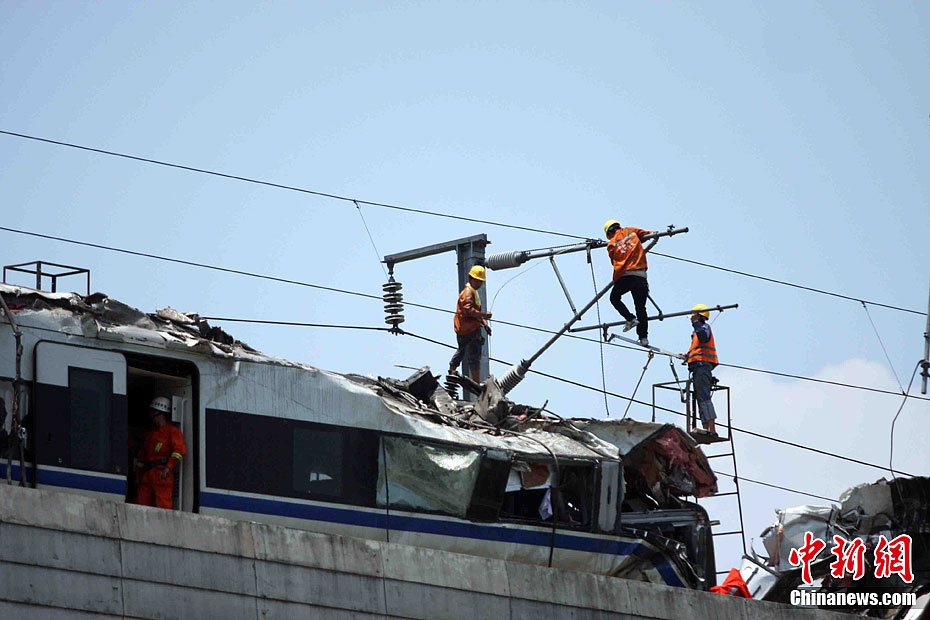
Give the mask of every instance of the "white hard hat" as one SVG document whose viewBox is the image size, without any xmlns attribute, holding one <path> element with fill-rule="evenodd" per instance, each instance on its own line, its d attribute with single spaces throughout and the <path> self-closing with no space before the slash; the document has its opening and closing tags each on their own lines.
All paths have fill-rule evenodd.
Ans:
<svg viewBox="0 0 930 620">
<path fill-rule="evenodd" d="M 170 413 L 170 402 L 168 398 L 163 396 L 153 398 L 149 406 L 150 409 L 153 409 L 163 413 Z"/>
</svg>

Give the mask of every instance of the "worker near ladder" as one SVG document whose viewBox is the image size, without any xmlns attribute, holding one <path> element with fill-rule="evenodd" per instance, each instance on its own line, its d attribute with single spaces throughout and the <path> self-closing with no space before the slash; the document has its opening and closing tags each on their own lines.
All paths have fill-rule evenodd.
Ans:
<svg viewBox="0 0 930 620">
<path fill-rule="evenodd" d="M 136 469 L 137 490 L 136 504 L 171 509 L 175 470 L 179 467 L 186 452 L 184 439 L 180 430 L 168 421 L 167 416 L 170 411 L 170 400 L 162 395 L 153 399 L 149 406 L 149 417 L 154 427 L 146 433 Z"/>
<path fill-rule="evenodd" d="M 475 265 L 470 269 L 468 282 L 458 297 L 457 307 L 454 318 L 454 328 L 457 339 L 458 347 L 450 362 L 449 374 L 454 374 L 458 365 L 464 361 L 463 370 L 470 375 L 474 381 L 480 382 L 479 374 L 482 345 L 485 341 L 480 329 L 484 328 L 491 336 L 491 329 L 486 320 L 491 318 L 491 313 L 482 311 L 481 300 L 478 292 L 486 280 L 485 268 L 480 265 Z"/>
<path fill-rule="evenodd" d="M 624 332 L 635 327 L 641 345 L 648 346 L 648 323 L 646 309 L 646 303 L 649 290 L 646 276 L 647 270 L 646 254 L 641 241 L 642 237 L 653 232 L 633 227 L 622 227 L 617 220 L 608 220 L 605 225 L 605 231 L 608 242 L 608 252 L 613 264 L 613 277 L 614 285 L 610 295 L 610 302 L 625 319 Z M 628 292 L 632 294 L 636 317 L 631 313 L 621 300 L 621 296 Z"/>
<path fill-rule="evenodd" d="M 716 414 L 711 400 L 713 379 L 712 371 L 718 363 L 714 339 L 710 326 L 707 322 L 709 318 L 709 312 L 706 305 L 698 304 L 693 309 L 691 316 L 693 330 L 691 346 L 684 359 L 692 376 L 692 382 L 701 420 L 705 430 L 712 435 L 716 435 L 715 424 Z"/>
</svg>

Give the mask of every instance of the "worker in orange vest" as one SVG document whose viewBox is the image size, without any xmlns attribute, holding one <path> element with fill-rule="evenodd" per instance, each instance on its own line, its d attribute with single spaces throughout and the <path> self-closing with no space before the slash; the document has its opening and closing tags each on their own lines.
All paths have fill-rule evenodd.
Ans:
<svg viewBox="0 0 930 620">
<path fill-rule="evenodd" d="M 691 374 L 700 417 L 705 430 L 711 435 L 716 435 L 715 424 L 716 414 L 711 400 L 713 379 L 712 371 L 718 363 L 714 339 L 710 326 L 707 322 L 709 318 L 709 311 L 705 305 L 699 304 L 692 309 L 691 319 L 693 330 L 691 346 L 685 357 L 685 361 Z"/>
<path fill-rule="evenodd" d="M 608 220 L 605 225 L 605 231 L 608 242 L 607 250 L 613 265 L 613 277 L 614 285 L 610 295 L 610 302 L 625 319 L 624 332 L 636 327 L 639 342 L 643 346 L 649 346 L 648 337 L 648 323 L 646 309 L 646 302 L 649 290 L 646 276 L 647 268 L 646 253 L 643 247 L 641 237 L 654 232 L 632 227 L 622 227 L 617 220 Z M 636 316 L 631 313 L 621 300 L 621 296 L 628 292 L 632 294 Z"/>
<path fill-rule="evenodd" d="M 172 495 L 175 471 L 180 465 L 186 453 L 185 443 L 181 431 L 166 419 L 170 409 L 170 402 L 168 398 L 161 396 L 153 399 L 149 406 L 149 417 L 155 427 L 146 433 L 136 469 L 137 491 L 136 504 L 172 509 Z"/>
<path fill-rule="evenodd" d="M 492 316 L 491 312 L 482 312 L 481 300 L 478 292 L 486 280 L 485 268 L 480 265 L 474 265 L 469 272 L 469 281 L 459 295 L 454 320 L 454 328 L 456 335 L 458 347 L 450 362 L 449 374 L 454 374 L 458 365 L 464 361 L 463 370 L 470 373 L 472 379 L 476 382 L 480 382 L 479 374 L 481 351 L 484 340 L 481 330 L 482 326 L 490 337 L 491 329 L 487 321 Z"/>
</svg>

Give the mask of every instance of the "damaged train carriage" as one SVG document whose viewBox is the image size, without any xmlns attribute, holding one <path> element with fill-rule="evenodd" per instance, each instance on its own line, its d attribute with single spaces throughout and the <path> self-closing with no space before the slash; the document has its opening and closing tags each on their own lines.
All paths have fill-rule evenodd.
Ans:
<svg viewBox="0 0 930 620">
<path fill-rule="evenodd" d="M 24 467 L 12 462 L 20 452 L 8 449 L 0 473 L 35 486 L 123 501 L 133 498 L 132 445 L 146 432 L 146 404 L 157 394 L 172 397 L 172 420 L 184 432 L 189 452 L 177 476 L 175 507 L 184 510 L 548 566 L 702 589 L 714 584 L 713 544 L 707 512 L 683 498 L 715 493 L 717 484 L 705 457 L 689 436 L 675 426 L 624 421 L 550 419 L 538 414 L 510 418 L 503 428 L 474 423 L 474 404 L 448 400 L 442 409 L 404 389 L 404 382 L 330 372 L 261 354 L 195 316 L 168 309 L 149 315 L 105 296 L 46 293 L 20 287 L 0 285 L 22 335 L 21 357 L 10 325 L 0 325 L 0 403 L 4 429 L 10 432 L 16 370 L 21 367 L 20 406 L 25 449 Z"/>
</svg>

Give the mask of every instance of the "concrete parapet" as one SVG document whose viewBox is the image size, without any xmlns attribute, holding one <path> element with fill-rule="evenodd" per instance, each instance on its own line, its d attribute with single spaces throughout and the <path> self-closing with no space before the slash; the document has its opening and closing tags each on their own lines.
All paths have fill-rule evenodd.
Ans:
<svg viewBox="0 0 930 620">
<path fill-rule="evenodd" d="M 33 618 L 87 618 L 116 617 L 258 619 L 304 617 L 348 618 L 505 618 L 535 620 L 546 618 L 736 618 L 748 620 L 839 619 L 844 615 L 618 579 L 380 542 L 109 502 L 70 494 L 0 485 L 0 617 Z"/>
</svg>

